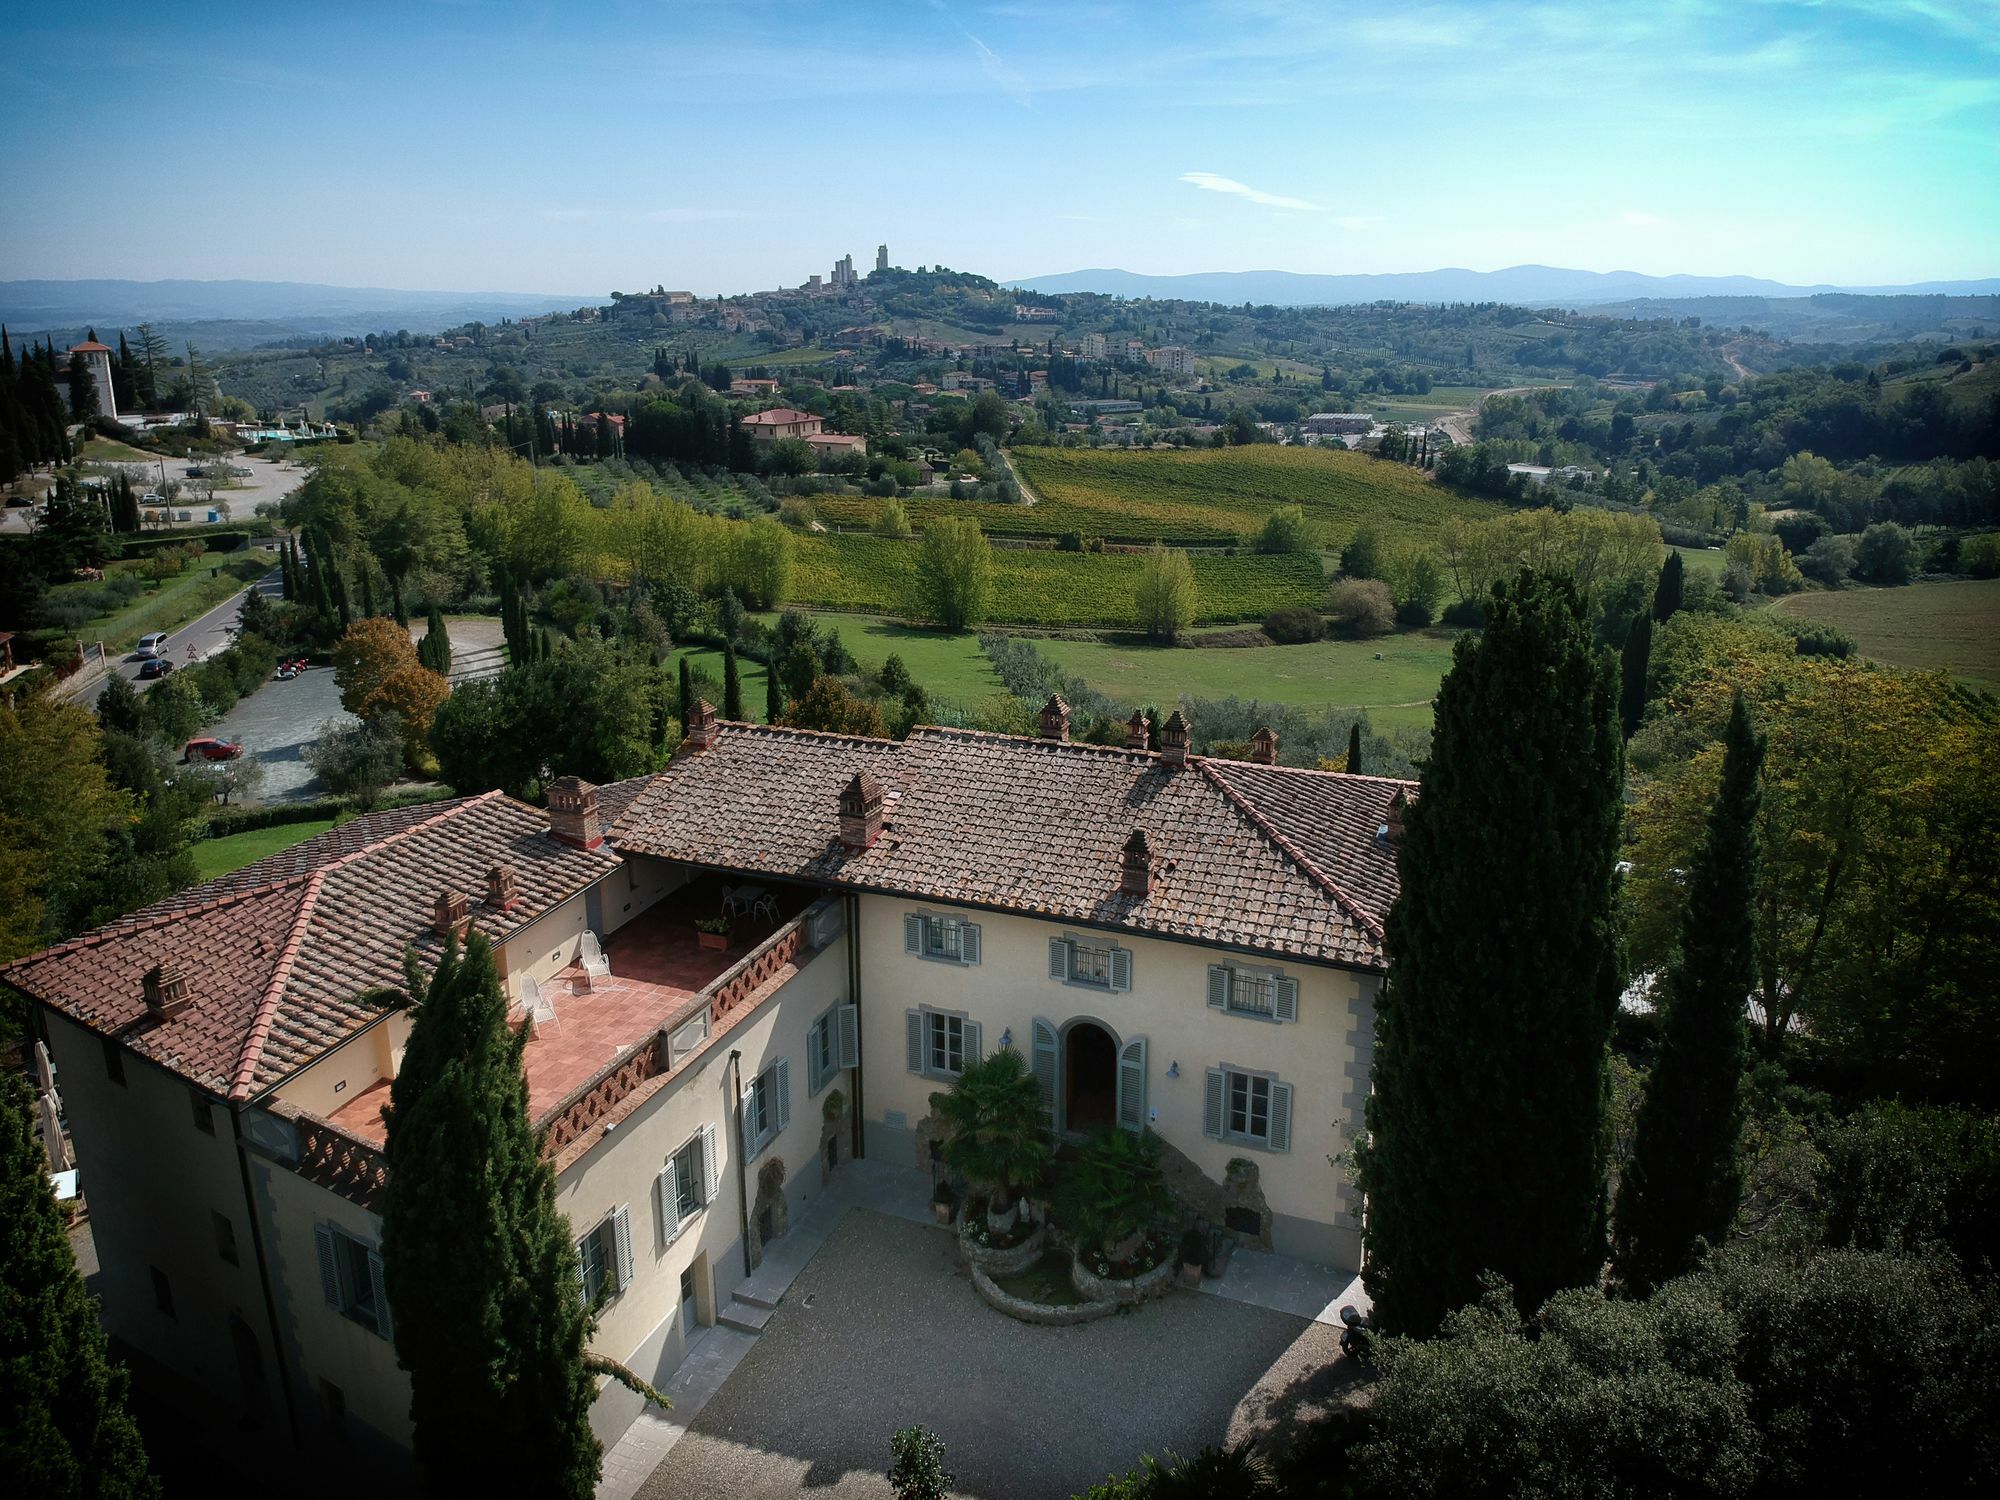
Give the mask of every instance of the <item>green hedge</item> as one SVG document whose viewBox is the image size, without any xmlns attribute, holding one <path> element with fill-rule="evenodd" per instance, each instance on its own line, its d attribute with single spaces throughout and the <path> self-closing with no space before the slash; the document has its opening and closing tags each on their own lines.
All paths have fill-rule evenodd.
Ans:
<svg viewBox="0 0 2000 1500">
<path fill-rule="evenodd" d="M 226 552 L 242 550 L 253 540 L 271 536 L 276 528 L 269 523 L 222 526 L 191 526 L 167 529 L 119 539 L 120 554 L 127 558 L 143 556 L 165 547 L 179 545 L 188 541 L 199 541 L 208 552 Z"/>
<path fill-rule="evenodd" d="M 264 828 L 340 817 L 358 811 L 347 799 L 334 797 L 302 802 L 240 807 L 220 807 L 211 812 L 200 837 L 213 839 Z M 373 810 L 380 811 L 441 800 L 452 794 L 445 788 L 432 788 L 385 796 Z"/>
</svg>

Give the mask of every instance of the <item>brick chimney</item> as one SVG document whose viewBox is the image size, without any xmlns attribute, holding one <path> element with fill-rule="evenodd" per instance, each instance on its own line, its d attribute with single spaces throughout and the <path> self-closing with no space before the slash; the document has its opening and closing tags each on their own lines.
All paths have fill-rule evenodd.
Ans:
<svg viewBox="0 0 2000 1500">
<path fill-rule="evenodd" d="M 1126 725 L 1125 749 L 1144 751 L 1150 749 L 1150 726 L 1144 712 L 1136 709 Z"/>
<path fill-rule="evenodd" d="M 469 898 L 464 892 L 445 890 L 437 894 L 434 905 L 433 930 L 440 938 L 463 937 L 470 924 Z"/>
<path fill-rule="evenodd" d="M 1040 738 L 1061 741 L 1067 741 L 1070 713 L 1070 707 L 1059 694 L 1052 694 L 1040 711 Z"/>
<path fill-rule="evenodd" d="M 519 900 L 515 874 L 512 866 L 507 864 L 496 864 L 490 868 L 487 874 L 486 905 L 504 913 L 511 911 Z"/>
<path fill-rule="evenodd" d="M 1174 769 L 1183 768 L 1186 764 L 1191 738 L 1191 725 L 1177 708 L 1161 728 L 1160 739 L 1160 756 L 1162 764 Z"/>
<path fill-rule="evenodd" d="M 1253 736 L 1250 743 L 1250 758 L 1253 763 L 1268 765 L 1276 765 L 1278 745 L 1278 737 L 1269 727 L 1261 727 Z"/>
<path fill-rule="evenodd" d="M 547 790 L 550 832 L 558 840 L 578 848 L 593 849 L 602 844 L 602 833 L 599 823 L 596 785 L 572 775 L 557 779 Z"/>
<path fill-rule="evenodd" d="M 868 770 L 862 770 L 840 792 L 838 803 L 839 838 L 844 846 L 857 850 L 868 848 L 880 835 L 884 825 L 884 798 L 880 784 Z"/>
<path fill-rule="evenodd" d="M 187 1009 L 191 1001 L 184 978 L 178 968 L 170 962 L 163 962 L 146 971 L 141 980 L 147 1012 L 158 1020 L 171 1020 Z"/>
<path fill-rule="evenodd" d="M 705 751 L 715 743 L 718 736 L 718 721 L 714 709 L 705 699 L 701 699 L 692 707 L 686 729 L 686 744 L 691 751 L 698 753 Z"/>
<path fill-rule="evenodd" d="M 1123 847 L 1121 874 L 1119 889 L 1124 894 L 1142 897 L 1150 894 L 1152 879 L 1150 847 L 1144 829 L 1135 828 Z"/>
<path fill-rule="evenodd" d="M 1384 822 L 1388 837 L 1391 843 L 1399 841 L 1404 831 L 1404 817 L 1408 802 L 1407 793 L 1400 788 L 1389 803 Z"/>
</svg>

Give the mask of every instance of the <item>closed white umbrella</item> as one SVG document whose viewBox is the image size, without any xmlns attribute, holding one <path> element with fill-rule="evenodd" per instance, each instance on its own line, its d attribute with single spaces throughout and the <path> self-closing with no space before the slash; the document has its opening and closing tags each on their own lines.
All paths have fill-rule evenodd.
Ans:
<svg viewBox="0 0 2000 1500">
<path fill-rule="evenodd" d="M 34 1069 L 37 1091 L 47 1095 L 55 1090 L 54 1068 L 45 1043 L 37 1039 L 34 1049 Z"/>
<path fill-rule="evenodd" d="M 61 1124 L 58 1101 L 54 1092 L 44 1092 L 38 1097 L 45 1151 L 49 1160 L 51 1172 L 64 1172 L 70 1170 L 74 1161 Z"/>
</svg>

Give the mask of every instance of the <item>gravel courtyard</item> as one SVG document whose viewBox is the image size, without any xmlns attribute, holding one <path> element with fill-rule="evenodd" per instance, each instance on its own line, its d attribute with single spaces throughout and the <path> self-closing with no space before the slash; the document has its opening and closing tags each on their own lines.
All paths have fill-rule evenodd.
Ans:
<svg viewBox="0 0 2000 1500">
<path fill-rule="evenodd" d="M 1006 1319 L 978 1300 L 944 1230 L 857 1209 L 850 1212 L 794 1283 L 755 1346 L 640 1491 L 642 1497 L 776 1497 L 810 1492 L 834 1500 L 887 1500 L 888 1439 L 896 1428 L 919 1422 L 942 1435 L 957 1494 L 981 1497 L 1066 1497 L 1150 1452 L 1191 1453 L 1204 1444 L 1251 1434 L 1329 1395 L 1326 1362 L 1337 1354 L 1337 1333 L 1323 1325 L 1210 1296 L 1178 1293 L 1133 1312 L 1073 1329 L 1040 1328 Z"/>
</svg>

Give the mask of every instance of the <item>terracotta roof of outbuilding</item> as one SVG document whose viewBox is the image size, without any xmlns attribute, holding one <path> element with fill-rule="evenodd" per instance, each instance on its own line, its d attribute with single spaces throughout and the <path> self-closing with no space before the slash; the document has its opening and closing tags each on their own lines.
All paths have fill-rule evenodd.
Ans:
<svg viewBox="0 0 2000 1500">
<path fill-rule="evenodd" d="M 1176 771 L 1155 753 L 945 728 L 922 728 L 898 742 L 724 723 L 711 749 L 682 755 L 635 799 L 607 836 L 622 851 L 1033 915 L 1372 969 L 1385 965 L 1380 926 L 1395 889 L 1393 853 L 1376 843 L 1379 809 L 1402 783 L 1198 758 Z M 837 804 L 843 786 L 864 769 L 883 784 L 886 829 L 871 847 L 851 850 L 838 839 Z M 1121 893 L 1122 852 L 1135 827 L 1146 831 L 1156 873 L 1148 896 Z"/>
<path fill-rule="evenodd" d="M 406 947 L 433 966 L 443 947 L 431 926 L 436 896 L 446 889 L 469 895 L 471 927 L 498 941 L 618 868 L 609 849 L 581 850 L 550 837 L 546 813 L 495 793 L 372 814 L 0 970 L 1 980 L 222 1097 L 250 1099 L 380 1016 L 368 993 L 400 988 Z M 145 1009 L 141 976 L 166 959 L 180 967 L 191 1004 L 172 1019 L 160 1020 Z M 513 867 L 517 901 L 504 913 L 483 903 L 487 871 L 498 863 Z M 600 791 L 621 808 L 639 788 L 629 781 Z"/>
</svg>

